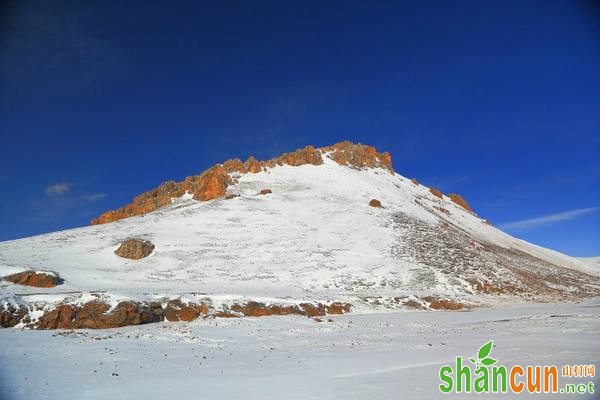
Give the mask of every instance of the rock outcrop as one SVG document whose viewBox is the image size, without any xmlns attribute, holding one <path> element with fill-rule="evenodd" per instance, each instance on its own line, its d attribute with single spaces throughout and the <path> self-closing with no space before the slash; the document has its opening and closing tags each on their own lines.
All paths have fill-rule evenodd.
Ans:
<svg viewBox="0 0 600 400">
<path fill-rule="evenodd" d="M 154 244 L 146 240 L 138 239 L 132 238 L 134 239 L 128 239 L 123 242 L 115 252 L 115 254 L 121 257 L 131 259 L 138 260 L 146 257 L 150 255 L 155 248 Z"/>
<path fill-rule="evenodd" d="M 29 286 L 43 288 L 49 288 L 57 286 L 60 282 L 59 275 L 53 272 L 36 271 L 30 270 L 5 276 L 3 279 L 19 285 Z"/>
<path fill-rule="evenodd" d="M 52 329 L 63 329 L 70 328 L 73 320 L 81 308 L 74 305 L 66 304 L 62 304 L 42 315 L 34 326 L 37 329 L 43 330 Z"/>
<path fill-rule="evenodd" d="M 443 198 L 443 195 L 441 191 L 433 187 L 430 187 L 430 192 L 435 196 L 441 199 Z"/>
<path fill-rule="evenodd" d="M 428 296 L 421 299 L 429 303 L 429 308 L 435 310 L 451 310 L 455 311 L 464 309 L 466 307 L 465 304 L 453 300 L 445 299 L 440 299 L 432 296 Z"/>
<path fill-rule="evenodd" d="M 374 147 L 345 141 L 333 145 L 320 148 L 309 146 L 287 153 L 266 161 L 259 161 L 251 155 L 243 164 L 240 159 L 231 159 L 210 168 L 198 175 L 186 177 L 182 182 L 167 181 L 155 189 L 136 196 L 130 204 L 115 210 L 107 211 L 91 221 L 92 225 L 108 223 L 133 216 L 142 215 L 171 204 L 173 198 L 182 197 L 186 192 L 191 193 L 194 199 L 200 201 L 206 201 L 219 198 L 225 195 L 227 187 L 235 183 L 234 174 L 256 173 L 278 166 L 284 166 L 319 165 L 323 164 L 323 157 L 328 157 L 342 165 L 355 168 L 381 168 L 393 172 L 391 156 L 388 152 L 380 153 Z"/>
<path fill-rule="evenodd" d="M 14 326 L 18 324 L 22 321 L 27 319 L 27 315 L 28 311 L 26 307 L 18 304 L 3 304 L 0 309 L 0 327 L 6 328 Z"/>
<path fill-rule="evenodd" d="M 272 192 L 272 190 L 270 189 L 263 189 L 258 193 L 261 195 L 271 194 Z"/>
<path fill-rule="evenodd" d="M 454 193 L 453 193 L 448 195 L 449 198 L 456 204 L 462 207 L 468 211 L 471 212 L 473 211 L 465 199 L 459 195 Z"/>
<path fill-rule="evenodd" d="M 123 301 L 117 304 L 115 308 L 109 312 L 110 306 L 104 302 L 98 301 L 93 301 L 85 304 L 70 323 L 69 328 L 82 329 L 80 328 L 95 329 L 102 329 L 120 327 L 131 325 L 136 325 L 155 322 L 161 322 L 164 318 L 164 311 L 160 303 L 142 303 L 131 301 Z"/>
<path fill-rule="evenodd" d="M 287 304 L 267 304 L 255 301 L 225 305 L 215 308 L 210 301 L 197 303 L 193 302 L 185 302 L 179 298 L 169 300 L 163 308 L 160 302 L 148 302 L 129 300 L 120 302 L 113 308 L 101 298 L 81 304 L 60 303 L 51 308 L 38 303 L 21 304 L 12 300 L 0 305 L 0 327 L 6 328 L 15 326 L 21 323 L 25 328 L 42 330 L 57 329 L 102 329 L 144 324 L 164 321 L 181 321 L 188 322 L 200 318 L 229 318 L 298 315 L 312 318 L 329 314 L 344 314 L 351 311 L 352 305 L 344 302 Z M 31 310 L 46 310 L 39 318 L 31 317 Z"/>
<path fill-rule="evenodd" d="M 188 322 L 193 320 L 201 316 L 205 316 L 208 314 L 209 310 L 208 306 L 204 304 L 197 304 L 192 302 L 188 303 L 183 303 L 180 299 L 176 299 L 168 302 L 166 306 L 165 313 L 165 318 L 169 321 L 184 321 Z"/>
</svg>

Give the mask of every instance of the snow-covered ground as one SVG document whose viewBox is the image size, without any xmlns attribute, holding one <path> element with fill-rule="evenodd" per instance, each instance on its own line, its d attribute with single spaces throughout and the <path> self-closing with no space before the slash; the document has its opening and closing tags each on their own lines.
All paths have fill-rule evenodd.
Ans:
<svg viewBox="0 0 600 400">
<path fill-rule="evenodd" d="M 440 365 L 452 363 L 457 355 L 469 357 L 485 342 L 494 339 L 493 356 L 506 366 L 527 365 L 599 364 L 600 357 L 600 301 L 589 301 L 581 304 L 536 306 L 496 309 L 481 309 L 469 312 L 411 312 L 337 316 L 321 323 L 302 317 L 276 317 L 198 320 L 190 323 L 162 323 L 107 330 L 72 331 L 31 331 L 15 329 L 0 329 L 0 396 L 3 400 L 42 399 L 185 399 L 190 398 L 215 399 L 434 399 L 438 398 L 461 399 L 466 395 L 443 395 L 438 391 Z M 507 394 L 485 397 L 504 399 L 527 397 Z M 572 398 L 540 394 L 538 398 Z M 560 383 L 589 381 L 591 379 L 564 380 Z M 581 399 L 599 398 L 589 394 L 576 396 Z"/>
</svg>

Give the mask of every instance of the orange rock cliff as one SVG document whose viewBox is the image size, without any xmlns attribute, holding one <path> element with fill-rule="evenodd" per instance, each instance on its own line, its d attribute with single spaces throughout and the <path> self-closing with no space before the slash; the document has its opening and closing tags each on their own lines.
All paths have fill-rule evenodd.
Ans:
<svg viewBox="0 0 600 400">
<path fill-rule="evenodd" d="M 157 188 L 136 196 L 131 203 L 115 210 L 107 211 L 91 221 L 92 225 L 103 224 L 138 215 L 143 215 L 170 204 L 173 198 L 181 197 L 187 192 L 192 194 L 195 200 L 206 201 L 218 198 L 225 195 L 228 186 L 235 184 L 232 174 L 258 173 L 277 166 L 319 165 L 323 164 L 323 156 L 329 157 L 340 165 L 356 168 L 383 168 L 394 174 L 391 157 L 388 152 L 379 153 L 374 147 L 361 144 L 355 144 L 348 141 L 343 141 L 330 146 L 315 148 L 310 145 L 292 152 L 286 153 L 270 160 L 260 161 L 251 156 L 244 162 L 239 159 L 231 159 L 211 167 L 198 175 L 188 176 L 182 182 L 168 181 L 163 183 Z M 470 210 L 463 199 L 466 208 Z"/>
</svg>

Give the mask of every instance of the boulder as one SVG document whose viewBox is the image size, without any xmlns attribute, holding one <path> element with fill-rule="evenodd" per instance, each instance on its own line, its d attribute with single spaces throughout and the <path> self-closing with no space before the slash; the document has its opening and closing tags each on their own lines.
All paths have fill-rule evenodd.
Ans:
<svg viewBox="0 0 600 400">
<path fill-rule="evenodd" d="M 146 257 L 150 255 L 155 248 L 154 244 L 149 241 L 140 239 L 132 238 L 124 241 L 115 252 L 115 254 L 121 257 L 131 259 L 138 260 Z"/>
<path fill-rule="evenodd" d="M 49 288 L 57 286 L 61 281 L 57 273 L 51 272 L 37 271 L 30 270 L 22 272 L 9 275 L 4 277 L 3 279 L 10 282 L 21 285 L 44 288 Z"/>
<path fill-rule="evenodd" d="M 371 207 L 382 208 L 382 204 L 379 200 L 375 199 L 371 199 L 369 202 L 369 204 Z"/>
<path fill-rule="evenodd" d="M 272 192 L 272 190 L 270 189 L 263 189 L 258 193 L 261 195 L 271 194 Z"/>
</svg>

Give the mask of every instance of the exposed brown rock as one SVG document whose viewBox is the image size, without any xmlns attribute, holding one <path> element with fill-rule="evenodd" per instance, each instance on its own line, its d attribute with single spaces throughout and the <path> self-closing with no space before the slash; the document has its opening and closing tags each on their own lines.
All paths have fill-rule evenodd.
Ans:
<svg viewBox="0 0 600 400">
<path fill-rule="evenodd" d="M 231 306 L 231 310 L 243 314 L 244 316 L 255 317 L 260 317 L 270 315 L 267 306 L 263 303 L 253 301 L 249 301 L 244 305 L 235 304 Z"/>
<path fill-rule="evenodd" d="M 150 241 L 139 239 L 132 238 L 124 241 L 116 251 L 115 249 L 115 254 L 121 257 L 131 259 L 137 260 L 146 257 L 151 254 L 155 247 Z"/>
<path fill-rule="evenodd" d="M 460 310 L 465 308 L 465 304 L 451 300 L 445 299 L 441 299 L 430 296 L 421 298 L 429 303 L 429 308 L 436 310 Z"/>
<path fill-rule="evenodd" d="M 326 313 L 329 314 L 344 314 L 350 312 L 352 307 L 351 304 L 338 302 L 334 302 L 327 306 L 326 307 Z"/>
<path fill-rule="evenodd" d="M 307 317 L 311 317 L 322 316 L 326 315 L 326 307 L 322 304 L 321 304 L 301 303 L 299 306 L 303 312 Z"/>
<path fill-rule="evenodd" d="M 418 185 L 419 185 L 419 184 L 416 178 L 412 178 L 411 181 L 413 184 Z"/>
<path fill-rule="evenodd" d="M 433 187 L 430 187 L 430 192 L 435 196 L 441 199 L 443 198 L 443 195 L 441 191 Z"/>
<path fill-rule="evenodd" d="M 223 163 L 223 166 L 227 172 L 231 173 L 234 172 L 246 173 L 248 172 L 245 165 L 244 164 L 240 159 L 236 158 L 237 159 L 232 159 L 228 160 Z"/>
<path fill-rule="evenodd" d="M 245 161 L 244 165 L 248 173 L 257 173 L 262 171 L 262 167 L 260 162 L 255 158 L 251 156 Z"/>
<path fill-rule="evenodd" d="M 319 148 L 308 146 L 266 161 L 259 161 L 251 156 L 243 163 L 238 159 L 227 160 L 222 164 L 218 164 L 198 175 L 186 177 L 182 182 L 169 181 L 162 184 L 157 188 L 136 196 L 130 204 L 115 210 L 108 211 L 91 221 L 91 225 L 108 223 L 133 216 L 145 214 L 171 204 L 173 198 L 180 197 L 188 191 L 192 194 L 195 200 L 204 201 L 211 200 L 225 195 L 227 187 L 236 182 L 228 174 L 233 173 L 257 173 L 262 171 L 266 168 L 272 168 L 279 165 L 299 166 L 308 164 L 313 165 L 319 165 L 323 163 L 323 154 L 328 152 L 328 156 L 340 164 L 356 168 L 377 167 L 393 172 L 391 157 L 388 152 L 380 153 L 373 147 L 344 141 L 327 147 Z"/>
<path fill-rule="evenodd" d="M 231 180 L 225 168 L 219 165 L 215 165 L 203 173 L 198 177 L 189 177 L 184 180 L 183 187 L 193 193 L 193 199 L 203 201 L 211 200 L 224 195 Z"/>
<path fill-rule="evenodd" d="M 472 212 L 472 210 L 466 200 L 459 195 L 454 193 L 448 195 L 449 198 L 456 204 L 462 207 L 468 211 Z"/>
<path fill-rule="evenodd" d="M 181 197 L 185 192 L 180 184 L 173 181 L 167 181 L 162 184 L 156 189 L 143 193 L 135 197 L 131 203 L 123 207 L 113 211 L 109 211 L 92 220 L 91 225 L 106 223 L 136 215 L 142 215 L 167 205 L 171 203 L 171 199 L 177 197 Z"/>
<path fill-rule="evenodd" d="M 77 315 L 74 319 L 70 326 L 72 328 L 101 328 L 103 324 L 102 322 L 105 318 L 105 312 L 109 310 L 110 306 L 104 302 L 98 301 L 91 301 L 83 305 L 83 306 Z"/>
<path fill-rule="evenodd" d="M 237 318 L 241 317 L 237 314 L 235 314 L 227 310 L 222 310 L 224 311 L 219 311 L 213 314 L 215 315 L 212 315 L 216 318 Z"/>
<path fill-rule="evenodd" d="M 189 322 L 201 316 L 206 316 L 208 313 L 208 306 L 204 304 L 188 303 L 184 303 L 179 299 L 168 301 L 165 311 L 165 318 L 169 321 L 185 321 Z"/>
<path fill-rule="evenodd" d="M 369 202 L 369 204 L 371 207 L 382 208 L 382 205 L 380 201 L 376 199 L 371 199 Z"/>
<path fill-rule="evenodd" d="M 241 197 L 239 195 L 235 194 L 227 194 L 225 197 L 226 200 L 232 199 L 237 197 Z"/>
<path fill-rule="evenodd" d="M 284 165 L 297 166 L 309 164 L 316 165 L 321 165 L 323 162 L 321 151 L 309 145 L 304 148 L 289 153 L 285 153 L 277 158 L 263 162 L 263 166 L 271 167 L 275 165 Z"/>
<path fill-rule="evenodd" d="M 85 304 L 74 319 L 70 327 L 78 329 L 84 328 L 93 329 L 101 329 L 143 324 L 162 321 L 164 318 L 164 311 L 159 303 L 139 303 L 131 301 L 125 301 L 121 302 L 111 311 L 107 313 L 110 308 L 108 304 L 98 301 L 93 301 Z"/>
<path fill-rule="evenodd" d="M 324 147 L 320 150 L 330 153 L 328 156 L 341 165 L 345 165 L 358 168 L 369 167 L 373 168 L 377 167 L 386 169 L 393 173 L 391 157 L 390 153 L 379 153 L 374 147 L 360 144 L 355 144 L 348 141 L 344 141 L 333 145 Z"/>
<path fill-rule="evenodd" d="M 303 312 L 296 306 L 291 306 L 271 305 L 268 307 L 269 315 L 284 315 L 299 314 L 303 314 Z"/>
<path fill-rule="evenodd" d="M 79 307 L 67 304 L 61 304 L 54 309 L 49 311 L 42 315 L 36 323 L 34 327 L 41 330 L 54 329 L 65 329 L 70 327 L 73 320 L 79 311 Z"/>
<path fill-rule="evenodd" d="M 24 306 L 13 304 L 5 304 L 0 310 L 0 327 L 6 328 L 15 326 L 21 322 L 27 315 L 27 310 Z"/>
<path fill-rule="evenodd" d="M 262 189 L 259 193 L 260 195 L 264 195 L 272 193 L 272 190 L 270 189 Z"/>
<path fill-rule="evenodd" d="M 36 271 L 30 270 L 5 276 L 3 279 L 11 282 L 16 284 L 28 286 L 44 288 L 49 288 L 54 287 L 61 281 L 57 274 L 53 273 L 47 273 L 40 271 Z"/>
</svg>

